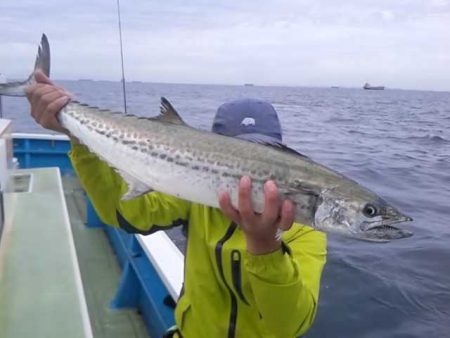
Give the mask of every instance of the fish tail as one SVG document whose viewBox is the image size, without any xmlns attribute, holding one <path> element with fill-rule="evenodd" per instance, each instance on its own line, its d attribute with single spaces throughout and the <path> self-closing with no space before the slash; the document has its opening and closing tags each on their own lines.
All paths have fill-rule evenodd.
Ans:
<svg viewBox="0 0 450 338">
<path fill-rule="evenodd" d="M 0 95 L 9 96 L 25 96 L 26 94 L 25 89 L 31 84 L 35 83 L 35 79 L 34 75 L 36 70 L 41 70 L 48 78 L 50 74 L 50 49 L 48 40 L 45 34 L 43 34 L 39 45 L 33 72 L 30 75 L 27 80 L 23 81 L 15 82 L 8 82 L 0 85 Z"/>
</svg>

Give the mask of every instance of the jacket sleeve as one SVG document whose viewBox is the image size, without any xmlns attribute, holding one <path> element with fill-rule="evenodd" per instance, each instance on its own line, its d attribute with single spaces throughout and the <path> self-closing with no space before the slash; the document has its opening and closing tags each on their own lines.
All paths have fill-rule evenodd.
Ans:
<svg viewBox="0 0 450 338">
<path fill-rule="evenodd" d="M 317 310 L 321 274 L 326 260 L 326 235 L 307 226 L 296 225 L 298 230 L 283 243 L 283 247 L 275 252 L 263 255 L 254 255 L 247 253 L 246 269 L 249 274 L 249 278 L 256 305 L 268 330 L 277 337 L 295 337 L 307 331 L 312 324 Z"/>
<path fill-rule="evenodd" d="M 72 142 L 72 147 L 69 156 L 83 187 L 92 201 L 94 208 L 104 223 L 122 228 L 126 231 L 147 234 L 157 230 L 187 223 L 190 204 L 189 202 L 169 195 L 157 192 L 152 192 L 130 200 L 121 200 L 121 196 L 128 190 L 127 183 L 105 162 L 101 160 L 85 146 Z"/>
</svg>

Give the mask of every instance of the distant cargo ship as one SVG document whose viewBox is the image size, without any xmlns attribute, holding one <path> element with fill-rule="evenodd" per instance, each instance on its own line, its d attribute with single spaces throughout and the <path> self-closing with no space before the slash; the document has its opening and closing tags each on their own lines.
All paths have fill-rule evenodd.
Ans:
<svg viewBox="0 0 450 338">
<path fill-rule="evenodd" d="M 368 83 L 365 83 L 363 87 L 363 89 L 368 90 L 383 90 L 386 88 L 383 86 L 372 86 Z"/>
<path fill-rule="evenodd" d="M 252 87 L 255 85 L 252 83 L 245 83 L 244 86 L 248 87 Z"/>
</svg>

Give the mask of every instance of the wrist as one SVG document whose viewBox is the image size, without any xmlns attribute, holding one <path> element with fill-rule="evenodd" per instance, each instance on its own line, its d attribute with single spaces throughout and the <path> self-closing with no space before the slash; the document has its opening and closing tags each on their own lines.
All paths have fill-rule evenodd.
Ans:
<svg viewBox="0 0 450 338">
<path fill-rule="evenodd" d="M 273 238 L 253 238 L 249 236 L 246 236 L 246 240 L 247 250 L 250 254 L 255 255 L 261 255 L 271 253 L 276 251 L 281 248 L 281 239 L 277 239 L 274 235 Z"/>
</svg>

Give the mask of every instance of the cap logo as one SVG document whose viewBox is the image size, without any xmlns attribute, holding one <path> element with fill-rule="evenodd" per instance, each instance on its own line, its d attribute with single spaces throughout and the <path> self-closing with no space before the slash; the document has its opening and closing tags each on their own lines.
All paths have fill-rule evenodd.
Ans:
<svg viewBox="0 0 450 338">
<path fill-rule="evenodd" d="M 250 126 L 251 124 L 253 127 L 256 123 L 255 119 L 250 117 L 246 117 L 241 121 L 241 125 L 246 126 Z"/>
</svg>

